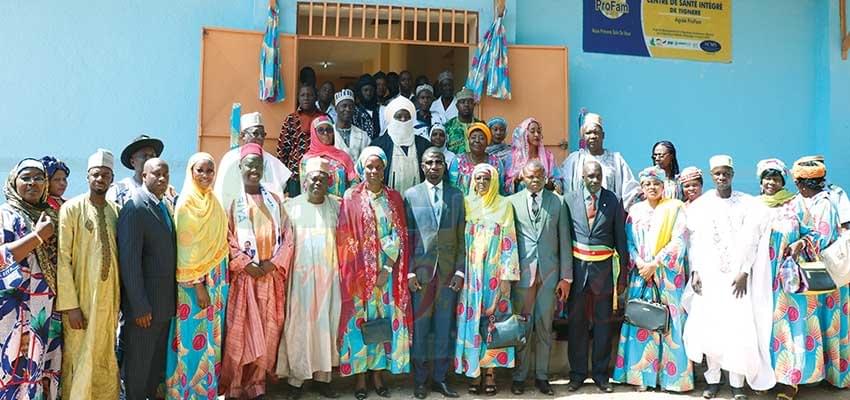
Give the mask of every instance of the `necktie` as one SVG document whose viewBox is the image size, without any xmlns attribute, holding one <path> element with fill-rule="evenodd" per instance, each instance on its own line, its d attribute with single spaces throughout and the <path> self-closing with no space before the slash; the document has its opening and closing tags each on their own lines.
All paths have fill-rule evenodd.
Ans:
<svg viewBox="0 0 850 400">
<path fill-rule="evenodd" d="M 587 206 L 588 226 L 592 227 L 594 222 L 597 211 L 596 204 L 596 195 L 592 193 L 590 195 L 590 201 Z"/>
<path fill-rule="evenodd" d="M 532 212 L 534 217 L 536 218 L 539 216 L 540 206 L 537 199 L 538 193 L 533 193 L 531 194 L 532 206 Z"/>
<path fill-rule="evenodd" d="M 433 193 L 433 209 L 436 220 L 439 225 L 441 214 L 441 202 L 439 194 L 439 187 L 435 186 L 433 188 L 434 195 Z"/>
<path fill-rule="evenodd" d="M 163 217 L 169 229 L 169 231 L 173 230 L 171 218 L 166 205 L 164 199 L 159 202 L 159 207 Z"/>
</svg>

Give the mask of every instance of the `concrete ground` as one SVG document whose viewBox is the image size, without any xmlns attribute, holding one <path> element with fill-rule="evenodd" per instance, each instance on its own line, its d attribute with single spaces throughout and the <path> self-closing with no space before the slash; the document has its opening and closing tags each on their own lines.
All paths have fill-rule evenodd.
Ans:
<svg viewBox="0 0 850 400">
<path fill-rule="evenodd" d="M 639 393 L 635 392 L 633 387 L 625 385 L 615 385 L 613 394 L 604 394 L 598 391 L 589 379 L 580 391 L 571 393 L 566 390 L 568 379 L 555 379 L 551 381 L 555 393 L 554 397 L 545 396 L 536 391 L 531 380 L 527 383 L 525 395 L 515 396 L 510 393 L 510 376 L 502 372 L 497 375 L 499 386 L 499 393 L 493 397 L 467 395 L 466 391 L 467 385 L 462 379 L 453 379 L 451 386 L 461 394 L 461 399 L 554 399 L 630 399 L 640 400 L 689 399 L 701 399 L 701 393 L 705 386 L 703 381 L 698 382 L 696 390 L 683 394 L 673 394 L 653 392 Z M 803 400 L 850 400 L 850 390 L 837 390 L 826 384 L 801 388 L 797 398 Z M 413 399 L 413 389 L 412 378 L 408 376 L 398 376 L 386 380 L 393 399 Z M 341 395 L 339 399 L 353 399 L 354 378 L 335 378 L 334 387 Z M 270 391 L 265 399 L 272 400 L 282 400 L 287 398 L 287 385 L 283 383 L 270 385 Z M 309 389 L 309 382 L 301 399 L 310 400 L 324 399 Z M 775 399 L 775 394 L 756 395 L 750 392 L 749 399 Z M 718 395 L 717 399 L 732 399 L 731 393 L 726 386 Z M 383 399 L 370 390 L 368 399 L 373 400 Z M 431 393 L 427 399 L 443 399 L 444 397 L 437 393 Z"/>
</svg>

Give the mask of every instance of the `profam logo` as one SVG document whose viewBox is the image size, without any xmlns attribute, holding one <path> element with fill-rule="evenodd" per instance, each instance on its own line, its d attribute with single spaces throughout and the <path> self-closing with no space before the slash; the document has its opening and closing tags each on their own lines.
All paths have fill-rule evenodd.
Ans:
<svg viewBox="0 0 850 400">
<path fill-rule="evenodd" d="M 617 19 L 624 15 L 629 13 L 629 5 L 627 4 L 627 0 L 595 0 L 594 2 L 596 11 L 601 12 L 606 17 L 610 19 Z"/>
</svg>

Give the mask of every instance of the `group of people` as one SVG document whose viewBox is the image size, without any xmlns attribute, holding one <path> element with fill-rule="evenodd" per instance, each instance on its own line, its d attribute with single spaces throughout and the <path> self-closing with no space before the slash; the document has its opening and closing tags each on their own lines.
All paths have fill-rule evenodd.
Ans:
<svg viewBox="0 0 850 400">
<path fill-rule="evenodd" d="M 486 123 L 473 116 L 474 102 L 467 88 L 455 93 L 450 72 L 438 77 L 439 100 L 428 82 L 413 87 L 409 73 L 399 73 L 398 94 L 386 75 L 360 77 L 355 91 L 316 85 L 303 71 L 298 108 L 282 125 L 277 157 L 261 148 L 267 134 L 260 113 L 242 115 L 238 145 L 217 161 L 205 152 L 190 157 L 179 193 L 171 184 L 162 140 L 142 135 L 121 151 L 120 162 L 133 174 L 115 182 L 114 154 L 101 148 L 89 157 L 86 174 L 89 192 L 64 201 L 70 169 L 54 157 L 21 160 L 10 172 L 1 209 L 0 278 L 1 398 L 170 398 L 263 398 L 268 380 L 287 379 L 290 399 L 301 397 L 307 380 L 325 398 L 337 398 L 331 375 L 355 376 L 355 398 L 391 397 L 382 373 L 413 374 L 415 398 L 426 398 L 431 391 L 457 398 L 448 380 L 449 372 L 468 378 L 469 394 L 496 395 L 495 368 L 512 368 L 510 392 L 522 396 L 530 373 L 539 392 L 554 395 L 548 376 L 555 320 L 566 320 L 571 392 L 590 378 L 602 393 L 613 392 L 612 380 L 639 389 L 687 392 L 694 388 L 694 364 L 707 362 L 705 398 L 717 396 L 723 369 L 736 399 L 746 398 L 745 385 L 760 392 L 778 385 L 777 398 L 792 399 L 800 386 L 825 380 L 839 388 L 850 386 L 849 287 L 818 293 L 806 292 L 798 264 L 814 259 L 850 226 L 847 197 L 839 187 L 827 183 L 823 157 L 800 158 L 789 171 L 780 159 L 763 160 L 756 168 L 762 192 L 756 197 L 732 190 L 736 169 L 730 156 L 711 156 L 708 167 L 715 189 L 703 192 L 704 174 L 696 167 L 679 170 L 674 144 L 662 141 L 652 147 L 652 165 L 635 175 L 620 154 L 604 148 L 605 131 L 599 114 L 586 114 L 580 131 L 584 146 L 558 165 L 542 143 L 542 123 L 531 117 L 519 123 L 506 145 L 508 122 L 495 116 Z M 653 331 L 625 322 L 617 335 L 613 314 L 632 298 L 663 304 L 669 318 L 668 329 Z M 506 346 L 496 339 L 515 321 L 526 339 Z M 784 189 L 792 180 L 799 193 Z"/>
</svg>

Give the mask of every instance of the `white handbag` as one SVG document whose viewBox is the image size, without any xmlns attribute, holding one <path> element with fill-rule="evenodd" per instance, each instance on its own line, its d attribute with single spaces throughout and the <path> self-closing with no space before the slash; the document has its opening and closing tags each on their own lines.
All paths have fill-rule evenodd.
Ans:
<svg viewBox="0 0 850 400">
<path fill-rule="evenodd" d="M 825 249 L 821 251 L 821 258 L 826 267 L 827 271 L 837 287 L 841 287 L 850 283 L 850 230 L 842 234 L 839 238 Z"/>
</svg>

